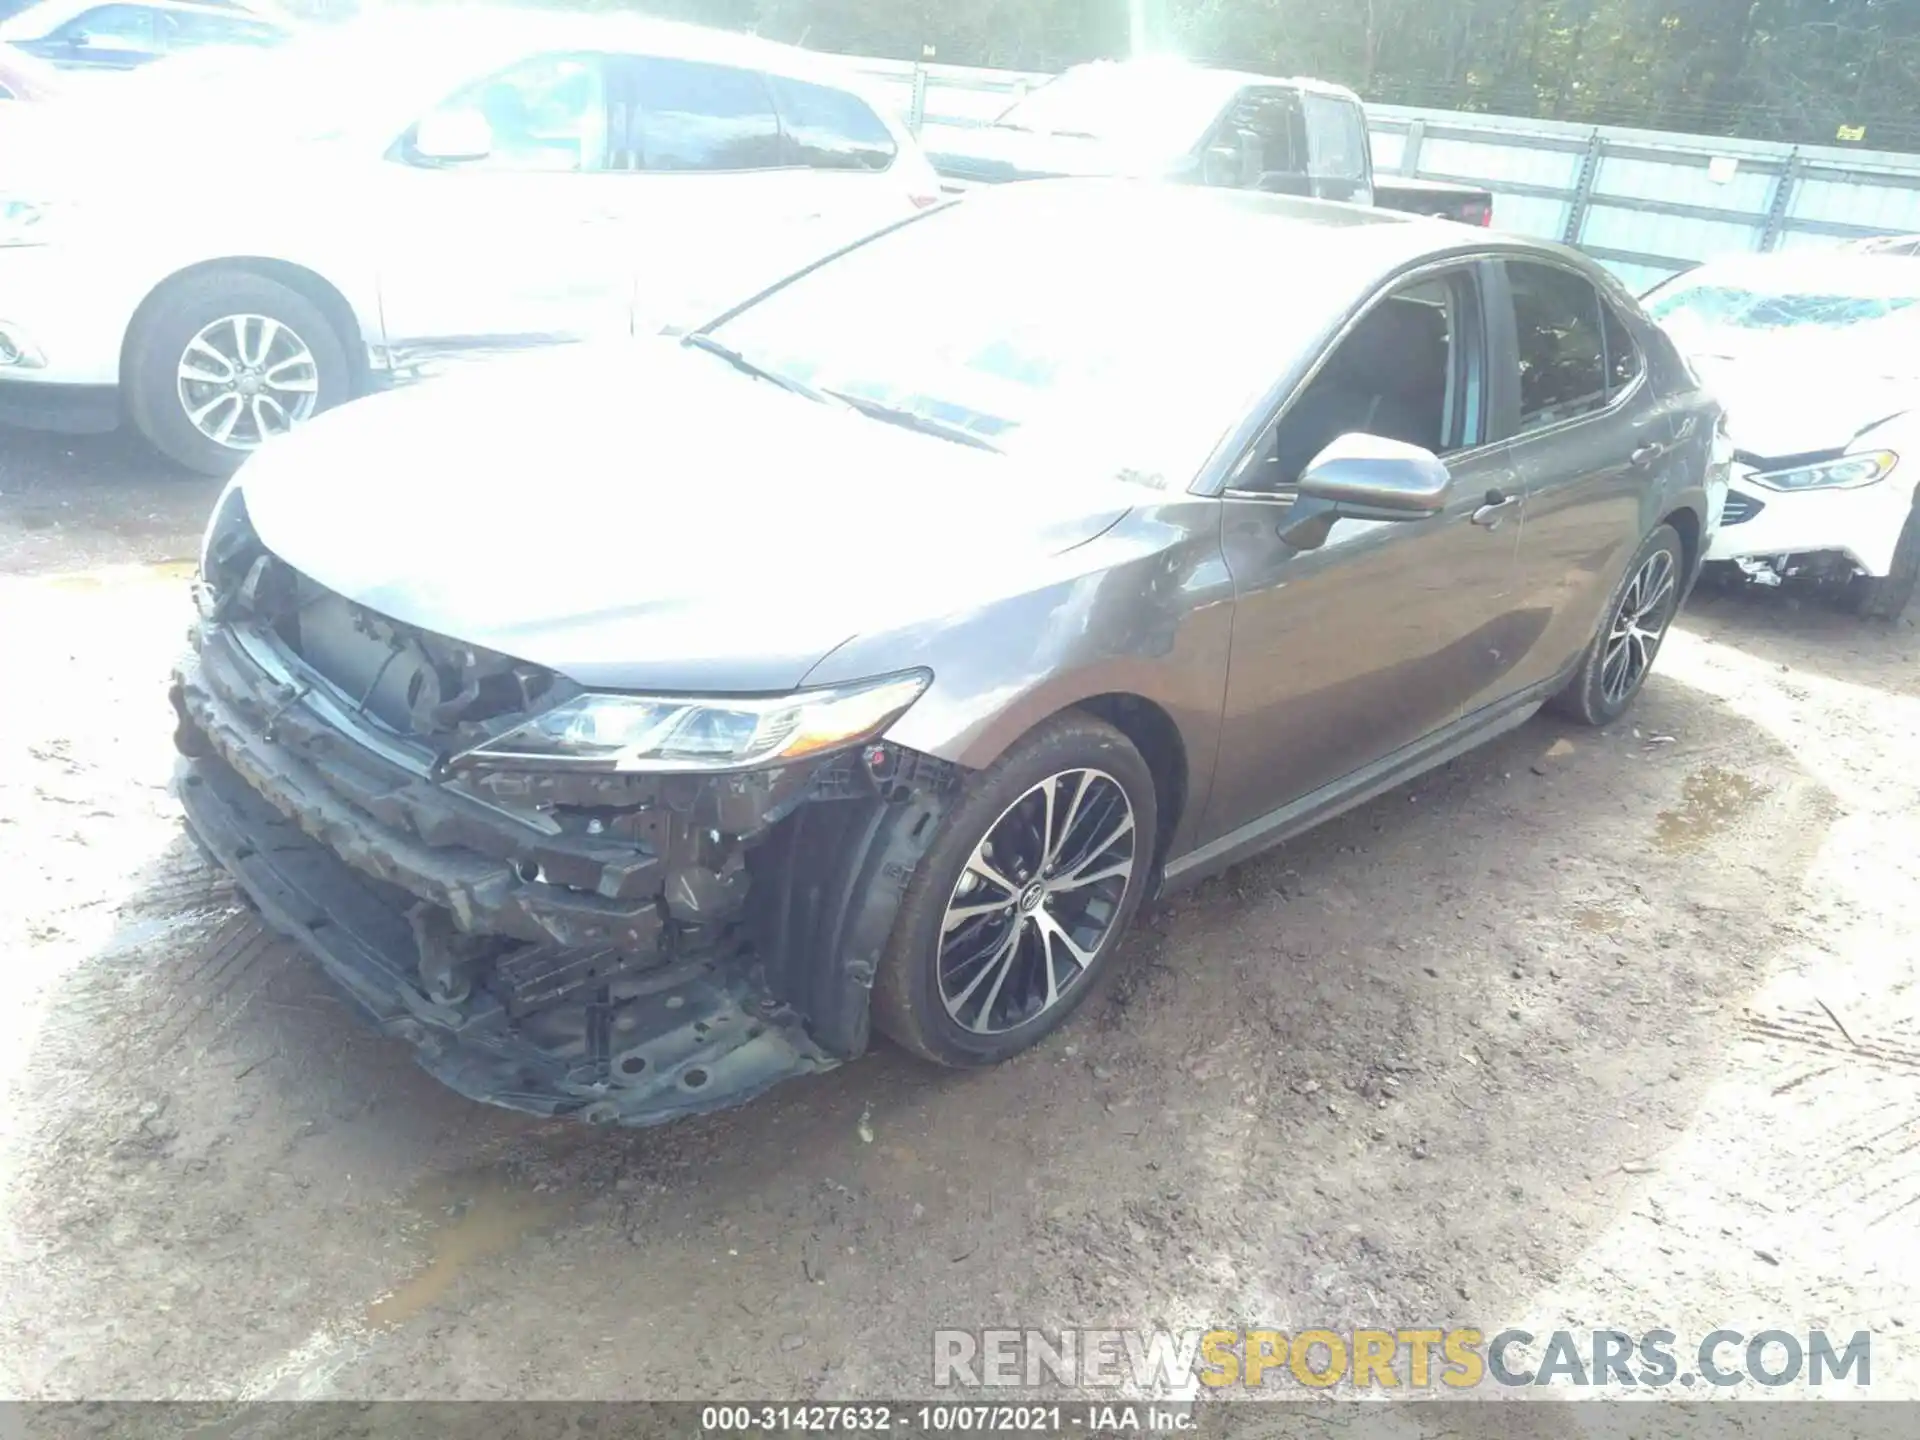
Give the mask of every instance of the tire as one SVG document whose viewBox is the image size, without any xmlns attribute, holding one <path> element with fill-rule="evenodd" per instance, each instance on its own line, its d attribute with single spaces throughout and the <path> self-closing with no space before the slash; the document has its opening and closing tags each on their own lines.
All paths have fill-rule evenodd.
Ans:
<svg viewBox="0 0 1920 1440">
<path fill-rule="evenodd" d="M 1627 711 L 1645 683 L 1677 610 L 1684 585 L 1685 552 L 1676 529 L 1663 523 L 1645 539 L 1604 608 L 1601 622 L 1567 686 L 1548 702 L 1549 708 L 1566 717 L 1595 728 L 1610 725 Z M 1626 640 L 1624 661 L 1630 668 L 1623 685 L 1613 663 L 1622 625 L 1630 614 L 1638 614 L 1631 637 Z"/>
<path fill-rule="evenodd" d="M 1858 577 L 1850 584 L 1848 597 L 1855 611 L 1864 618 L 1885 622 L 1895 621 L 1906 611 L 1920 585 L 1920 493 L 1916 498 L 1901 532 L 1888 575 L 1884 577 Z"/>
<path fill-rule="evenodd" d="M 910 884 L 874 982 L 873 1019 L 880 1032 L 921 1058 L 952 1068 L 996 1064 L 1035 1045 L 1065 1021 L 1109 972 L 1112 955 L 1136 913 L 1153 867 L 1158 804 L 1151 771 L 1133 744 L 1115 728 L 1083 712 L 1068 711 L 1044 723 L 972 780 L 946 818 Z M 1055 798 L 1052 820 L 1056 865 L 1051 886 L 1037 863 L 1039 828 L 1050 784 Z M 946 924 L 949 905 L 976 907 L 950 930 Z M 1099 878 L 1119 865 L 1124 852 L 1130 863 L 1125 876 Z M 1052 972 L 1055 997 L 1048 1004 L 1043 976 Z M 1091 878 L 1079 887 L 1062 883 L 1078 875 Z M 1130 808 L 1131 830 L 1121 834 Z M 982 864 L 1003 881 L 988 879 Z"/>
<path fill-rule="evenodd" d="M 271 422 L 276 408 L 293 425 L 349 398 L 351 371 L 345 343 L 322 311 L 303 294 L 272 279 L 239 269 L 196 274 L 170 283 L 159 292 L 131 338 L 126 373 L 126 405 L 132 423 L 158 451 L 188 469 L 214 477 L 232 473 L 257 444 L 254 434 L 263 415 Z M 189 415 L 189 400 L 201 406 L 226 389 L 236 391 L 232 403 L 220 399 L 208 413 L 206 422 L 215 429 L 231 415 L 235 418 L 228 444 L 203 431 Z M 222 364 L 232 379 L 210 384 L 182 378 L 191 345 L 214 326 L 213 351 L 195 346 L 193 361 L 197 372 L 216 377 Z M 264 349 L 262 372 L 250 378 L 226 353 Z M 244 339 L 239 341 L 229 333 L 234 317 L 243 317 Z M 275 388 L 270 381 L 277 374 L 288 388 Z M 304 352 L 310 363 L 299 360 L 290 346 Z M 239 393 L 250 382 L 257 391 Z"/>
</svg>

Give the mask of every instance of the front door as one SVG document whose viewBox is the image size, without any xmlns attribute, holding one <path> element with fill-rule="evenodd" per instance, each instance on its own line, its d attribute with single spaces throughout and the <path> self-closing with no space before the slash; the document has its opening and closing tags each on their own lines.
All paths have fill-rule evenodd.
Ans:
<svg viewBox="0 0 1920 1440">
<path fill-rule="evenodd" d="M 1485 320 L 1477 269 L 1464 266 L 1399 286 L 1367 310 L 1241 468 L 1224 503 L 1224 551 L 1235 581 L 1236 607 L 1221 749 L 1203 838 L 1216 839 L 1337 782 L 1453 723 L 1511 661 L 1518 498 L 1505 446 L 1486 443 Z M 1340 520 L 1319 548 L 1295 551 L 1280 536 L 1298 477 L 1324 444 L 1355 431 L 1422 445 L 1444 456 L 1453 474 L 1452 499 L 1443 514 L 1392 522 Z"/>
<path fill-rule="evenodd" d="M 609 170 L 607 61 L 599 55 L 555 54 L 531 57 L 451 97 L 440 110 L 484 119 L 493 144 L 484 157 L 439 163 L 411 153 L 405 139 L 381 175 L 380 297 L 385 340 L 398 367 L 451 355 L 468 355 L 631 332 L 632 260 L 624 188 L 636 178 Z"/>
</svg>

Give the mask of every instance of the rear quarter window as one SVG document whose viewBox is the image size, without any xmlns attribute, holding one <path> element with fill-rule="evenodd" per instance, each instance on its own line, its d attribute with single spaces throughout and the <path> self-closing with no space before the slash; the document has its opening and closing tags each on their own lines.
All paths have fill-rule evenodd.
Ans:
<svg viewBox="0 0 1920 1440">
<path fill-rule="evenodd" d="M 865 101 L 850 92 L 791 78 L 770 75 L 768 82 L 784 131 L 788 163 L 819 169 L 878 171 L 889 168 L 898 149 L 891 132 Z"/>
</svg>

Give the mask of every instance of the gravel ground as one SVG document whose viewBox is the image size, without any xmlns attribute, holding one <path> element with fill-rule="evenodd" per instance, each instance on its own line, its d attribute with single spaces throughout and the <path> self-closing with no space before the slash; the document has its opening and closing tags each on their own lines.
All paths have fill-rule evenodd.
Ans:
<svg viewBox="0 0 1920 1440">
<path fill-rule="evenodd" d="M 1765 592 L 1710 597 L 1690 609 L 1632 719 L 1602 734 L 1539 721 L 1145 917 L 1116 985 L 1042 1049 L 988 1075 L 934 1074 L 888 1051 L 725 1115 L 641 1133 L 554 1126 L 467 1104 L 414 1069 L 405 1048 L 363 1031 L 301 955 L 259 929 L 182 838 L 173 803 L 165 675 L 188 621 L 183 579 L 214 484 L 169 473 L 128 439 L 53 439 L 0 431 L 0 640 L 11 703 L 0 708 L 0 944 L 0 1394 L 33 1397 L 836 1397 L 928 1394 L 933 1327 L 1268 1323 L 1280 1329 L 1441 1326 L 1874 1331 L 1873 1395 L 1920 1397 L 1920 1005 L 1913 936 L 1920 931 L 1920 630 L 1866 627 L 1817 603 Z"/>
</svg>

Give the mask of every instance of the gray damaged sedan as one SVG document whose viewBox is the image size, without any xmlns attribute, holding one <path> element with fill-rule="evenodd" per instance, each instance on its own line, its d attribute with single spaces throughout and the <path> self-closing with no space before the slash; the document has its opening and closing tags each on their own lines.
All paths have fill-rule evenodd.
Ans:
<svg viewBox="0 0 1920 1440">
<path fill-rule="evenodd" d="M 1572 252 L 1437 222 L 1301 199 L 1102 180 L 1014 186 L 929 212 L 825 259 L 682 337 L 547 353 L 351 404 L 260 450 L 224 493 L 204 539 L 195 648 L 173 684 L 189 826 L 256 904 L 437 1077 L 478 1101 L 637 1126 L 726 1105 L 862 1054 L 876 1029 L 925 1059 L 956 1067 L 1000 1061 L 1040 1041 L 1088 997 L 1145 899 L 1221 869 L 1521 723 L 1544 703 L 1604 725 L 1632 702 L 1691 583 L 1726 479 L 1719 414 L 1681 358 L 1612 278 Z"/>
</svg>

